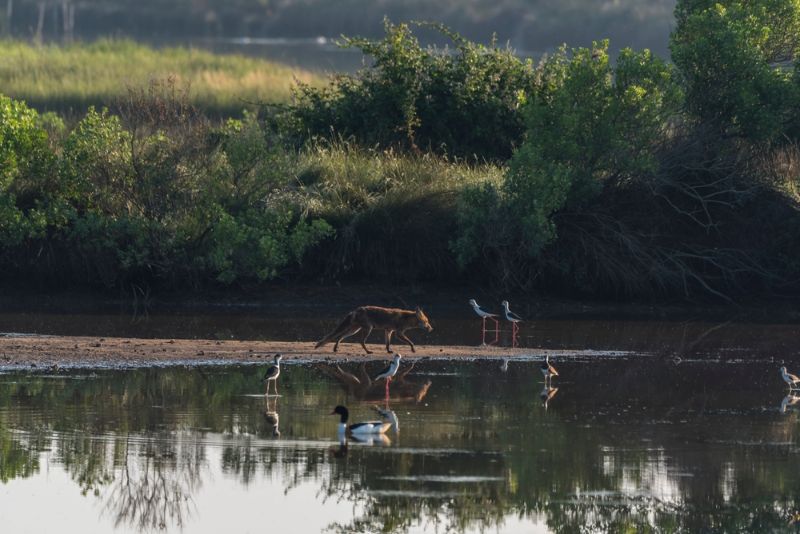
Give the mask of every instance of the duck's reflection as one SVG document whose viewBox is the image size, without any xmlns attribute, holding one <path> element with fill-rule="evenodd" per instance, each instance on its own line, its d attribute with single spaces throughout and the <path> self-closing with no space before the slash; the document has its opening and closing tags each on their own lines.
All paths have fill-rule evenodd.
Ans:
<svg viewBox="0 0 800 534">
<path fill-rule="evenodd" d="M 368 445 L 383 446 L 387 446 L 391 445 L 391 441 L 389 437 L 384 434 L 351 434 L 350 438 L 353 442 Z"/>
</svg>

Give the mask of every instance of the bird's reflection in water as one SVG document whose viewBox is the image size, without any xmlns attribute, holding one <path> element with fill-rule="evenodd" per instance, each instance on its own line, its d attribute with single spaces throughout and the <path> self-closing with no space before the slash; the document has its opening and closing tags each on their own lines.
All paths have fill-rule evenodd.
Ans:
<svg viewBox="0 0 800 534">
<path fill-rule="evenodd" d="M 265 396 L 265 408 L 263 413 L 265 421 L 271 431 L 273 437 L 280 437 L 279 422 L 279 415 L 277 409 L 278 396 Z"/>
<path fill-rule="evenodd" d="M 395 434 L 399 434 L 399 421 L 397 416 L 395 412 L 386 405 L 384 408 L 377 406 L 373 406 L 374 410 L 385 420 L 392 424 L 391 429 Z"/>
<path fill-rule="evenodd" d="M 554 387 L 545 386 L 541 391 L 539 396 L 543 406 L 547 411 L 549 403 L 556 395 L 559 389 L 560 388 Z"/>
<path fill-rule="evenodd" d="M 786 413 L 788 408 L 794 405 L 800 401 L 800 396 L 790 393 L 783 398 L 780 405 L 779 410 L 781 414 Z"/>
</svg>

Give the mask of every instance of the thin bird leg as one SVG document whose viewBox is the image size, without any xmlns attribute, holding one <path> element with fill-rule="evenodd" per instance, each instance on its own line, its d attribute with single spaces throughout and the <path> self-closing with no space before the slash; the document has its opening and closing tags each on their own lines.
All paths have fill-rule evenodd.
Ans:
<svg viewBox="0 0 800 534">
<path fill-rule="evenodd" d="M 277 384 L 277 380 L 274 381 L 275 385 L 275 396 L 278 396 Z"/>
<path fill-rule="evenodd" d="M 482 317 L 482 346 L 486 345 L 485 337 L 486 331 L 486 317 Z"/>
<path fill-rule="evenodd" d="M 391 377 L 387 377 L 386 381 L 385 382 L 385 396 L 386 402 L 388 402 L 389 396 L 389 382 L 391 381 Z"/>
</svg>

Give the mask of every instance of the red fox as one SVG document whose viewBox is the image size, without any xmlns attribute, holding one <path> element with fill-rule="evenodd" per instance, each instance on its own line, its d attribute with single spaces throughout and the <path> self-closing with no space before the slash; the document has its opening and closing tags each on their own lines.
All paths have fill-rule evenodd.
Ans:
<svg viewBox="0 0 800 534">
<path fill-rule="evenodd" d="M 412 352 L 416 351 L 413 343 L 405 334 L 406 330 L 414 328 L 424 328 L 430 333 L 433 329 L 423 311 L 418 306 L 415 311 L 374 306 L 361 306 L 347 314 L 337 327 L 318 342 L 315 346 L 315 349 L 335 340 L 333 351 L 337 353 L 339 344 L 344 338 L 354 335 L 362 329 L 367 330 L 360 344 L 368 354 L 373 353 L 364 345 L 373 328 L 384 329 L 387 352 L 392 353 L 390 346 L 392 334 L 396 332 L 398 337 L 410 345 Z"/>
</svg>

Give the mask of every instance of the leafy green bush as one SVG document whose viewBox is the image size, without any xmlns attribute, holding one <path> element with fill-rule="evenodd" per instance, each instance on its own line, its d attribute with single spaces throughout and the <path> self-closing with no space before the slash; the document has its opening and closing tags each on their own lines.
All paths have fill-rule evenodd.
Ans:
<svg viewBox="0 0 800 534">
<path fill-rule="evenodd" d="M 51 219 L 57 217 L 61 207 L 57 205 L 58 193 L 58 180 L 53 178 L 52 170 L 55 159 L 49 143 L 49 138 L 38 113 L 19 101 L 0 95 L 0 245 L 6 247 L 15 246 L 28 239 L 43 235 Z"/>
<path fill-rule="evenodd" d="M 522 252 L 531 261 L 557 237 L 553 214 L 562 210 L 579 210 L 596 196 L 606 184 L 620 184 L 656 169 L 654 150 L 663 135 L 668 117 L 676 111 L 680 96 L 668 66 L 645 51 L 638 53 L 624 49 L 615 66 L 610 65 L 605 41 L 589 49 L 561 50 L 542 65 L 539 72 L 540 80 L 525 107 L 528 134 L 525 142 L 514 155 L 501 191 L 485 188 L 468 192 L 462 203 L 462 234 L 454 244 L 461 264 L 465 265 L 477 257 L 486 238 L 482 225 L 491 220 L 510 219 L 514 224 L 504 226 L 508 233 L 494 237 L 494 242 L 503 244 L 507 252 L 494 254 L 506 257 L 504 264 Z"/>
<path fill-rule="evenodd" d="M 687 109 L 704 124 L 726 136 L 739 136 L 754 140 L 775 140 L 785 132 L 790 122 L 797 120 L 797 83 L 793 81 L 790 64 L 796 57 L 800 43 L 800 3 L 796 0 L 719 1 L 703 0 L 680 0 L 676 8 L 677 24 L 670 43 L 672 58 L 681 73 L 686 92 Z"/>
<path fill-rule="evenodd" d="M 373 58 L 373 64 L 356 75 L 342 75 L 335 77 L 329 86 L 321 89 L 304 85 L 299 86 L 296 103 L 288 107 L 283 119 L 285 128 L 301 141 L 310 136 L 351 138 L 365 146 L 433 151 L 467 158 L 506 160 L 522 137 L 524 126 L 518 110 L 523 94 L 533 88 L 535 74 L 531 63 L 520 60 L 508 49 L 472 43 L 441 26 L 434 26 L 453 43 L 453 50 L 423 48 L 406 24 L 393 25 L 387 21 L 385 25 L 386 36 L 379 41 L 357 38 L 345 38 L 344 46 L 358 48 Z"/>
<path fill-rule="evenodd" d="M 63 279 L 78 279 L 98 287 L 117 287 L 132 283 L 152 283 L 172 286 L 197 285 L 210 281 L 229 284 L 237 280 L 259 281 L 274 278 L 290 265 L 300 263 L 307 249 L 331 234 L 332 229 L 325 221 L 304 217 L 300 206 L 276 194 L 289 186 L 293 161 L 289 155 L 251 115 L 214 128 L 172 86 L 157 84 L 146 91 L 132 93 L 118 115 L 91 109 L 63 140 L 60 147 L 49 147 L 43 119 L 20 103 L 5 98 L 0 106 L 0 152 L 4 166 L 0 198 L 3 208 L 0 244 L 17 247 L 18 254 L 8 256 L 8 269 L 33 270 L 24 274 Z M 33 249 L 47 250 L 47 263 L 38 262 Z M 55 272 L 52 263 L 62 264 Z"/>
</svg>

